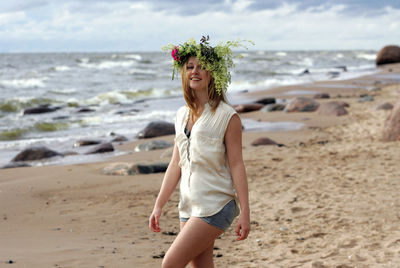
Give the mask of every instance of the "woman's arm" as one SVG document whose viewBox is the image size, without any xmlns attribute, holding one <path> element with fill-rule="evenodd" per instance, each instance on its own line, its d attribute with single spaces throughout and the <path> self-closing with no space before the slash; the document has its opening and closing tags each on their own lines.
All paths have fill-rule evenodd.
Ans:
<svg viewBox="0 0 400 268">
<path fill-rule="evenodd" d="M 246 239 L 250 231 L 250 214 L 248 194 L 248 189 L 247 178 L 244 164 L 242 154 L 242 125 L 239 117 L 236 113 L 231 119 L 227 127 L 225 135 L 225 142 L 227 153 L 228 161 L 232 177 L 237 194 L 239 199 L 241 211 L 238 222 L 236 228 L 236 232 L 238 237 L 237 240 L 242 240 Z"/>
<path fill-rule="evenodd" d="M 152 231 L 157 232 L 161 231 L 159 224 L 159 219 L 161 215 L 162 209 L 167 202 L 170 196 L 176 187 L 180 179 L 181 175 L 181 169 L 179 165 L 178 165 L 180 160 L 179 153 L 177 146 L 175 145 L 173 150 L 173 154 L 170 162 L 166 171 L 161 187 L 160 191 L 156 200 L 154 208 L 152 213 L 149 219 L 149 227 Z"/>
</svg>

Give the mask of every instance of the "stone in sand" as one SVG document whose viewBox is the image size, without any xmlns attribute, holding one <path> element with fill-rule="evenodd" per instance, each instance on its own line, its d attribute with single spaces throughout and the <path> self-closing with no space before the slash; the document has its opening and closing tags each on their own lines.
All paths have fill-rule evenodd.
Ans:
<svg viewBox="0 0 400 268">
<path fill-rule="evenodd" d="M 317 113 L 320 115 L 333 116 L 340 116 L 347 115 L 348 113 L 346 109 L 339 103 L 335 101 L 330 102 L 322 103 L 319 107 L 317 111 Z"/>
<path fill-rule="evenodd" d="M 383 131 L 383 141 L 399 141 L 400 139 L 400 99 L 398 99 L 393 108 L 390 115 L 386 120 Z"/>
<path fill-rule="evenodd" d="M 261 137 L 259 138 L 258 138 L 251 143 L 252 146 L 269 145 L 279 145 L 276 142 L 271 139 L 267 137 Z"/>
<path fill-rule="evenodd" d="M 174 124 L 163 121 L 155 121 L 150 123 L 144 128 L 144 129 L 137 134 L 137 138 L 141 139 L 144 138 L 149 138 L 167 135 L 175 134 L 175 129 Z"/>
<path fill-rule="evenodd" d="M 358 99 L 358 102 L 362 103 L 365 102 L 370 102 L 374 101 L 374 100 L 373 96 L 369 95 L 365 95 L 361 97 Z"/>
<path fill-rule="evenodd" d="M 272 97 L 268 97 L 266 98 L 260 99 L 254 102 L 256 103 L 265 105 L 272 104 L 276 103 L 276 99 Z"/>
<path fill-rule="evenodd" d="M 135 152 L 148 151 L 160 149 L 164 149 L 173 146 L 173 144 L 167 141 L 161 140 L 152 140 L 154 141 L 150 141 L 137 145 L 134 150 Z"/>
<path fill-rule="evenodd" d="M 255 111 L 257 111 L 264 107 L 264 105 L 262 104 L 256 103 L 252 103 L 250 104 L 246 104 L 234 105 L 233 108 L 237 111 L 235 112 L 241 113 L 245 113 Z"/>
<path fill-rule="evenodd" d="M 152 164 L 137 164 L 133 166 L 132 167 L 131 171 L 132 173 L 130 174 L 145 174 L 158 173 L 165 172 L 168 167 L 169 164 L 167 163 L 154 163 Z"/>
<path fill-rule="evenodd" d="M 311 112 L 317 110 L 320 104 L 316 101 L 314 99 L 303 97 L 299 97 L 292 99 L 286 106 L 284 112 Z"/>
<path fill-rule="evenodd" d="M 314 95 L 313 98 L 316 99 L 329 99 L 330 97 L 331 96 L 327 93 L 318 93 Z"/>
<path fill-rule="evenodd" d="M 103 143 L 99 145 L 85 153 L 86 154 L 90 154 L 105 153 L 114 151 L 114 148 L 112 144 L 110 143 Z"/>
<path fill-rule="evenodd" d="M 391 110 L 393 109 L 393 105 L 391 103 L 387 102 L 380 104 L 375 107 L 374 109 L 377 110 Z"/>
<path fill-rule="evenodd" d="M 9 163 L 1 168 L 3 169 L 14 168 L 24 167 L 28 167 L 32 166 L 24 162 L 12 162 L 10 163 Z"/>
<path fill-rule="evenodd" d="M 119 135 L 115 137 L 111 142 L 121 142 L 128 141 L 128 140 L 125 136 Z"/>
<path fill-rule="evenodd" d="M 378 53 L 376 59 L 376 65 L 380 65 L 394 63 L 399 63 L 400 61 L 400 47 L 395 45 L 390 45 L 383 47 Z"/>
<path fill-rule="evenodd" d="M 122 163 L 112 163 L 102 169 L 102 174 L 107 175 L 116 175 L 123 176 L 132 175 L 132 168 L 133 164 L 129 163 L 125 163 L 121 162 Z"/>
<path fill-rule="evenodd" d="M 269 104 L 263 107 L 260 111 L 265 112 L 281 111 L 284 110 L 286 105 L 284 104 L 278 104 L 274 103 L 276 104 Z"/>
<path fill-rule="evenodd" d="M 31 147 L 24 150 L 14 157 L 11 161 L 12 162 L 27 161 L 39 160 L 56 156 L 61 156 L 63 155 L 57 152 L 52 150 L 51 150 L 46 147 L 42 146 L 38 146 L 40 147 Z"/>
</svg>

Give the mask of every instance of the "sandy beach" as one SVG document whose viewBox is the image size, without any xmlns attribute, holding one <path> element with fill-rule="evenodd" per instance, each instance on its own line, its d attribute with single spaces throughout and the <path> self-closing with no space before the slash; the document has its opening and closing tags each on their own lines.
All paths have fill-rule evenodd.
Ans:
<svg viewBox="0 0 400 268">
<path fill-rule="evenodd" d="M 304 95 L 301 91 L 329 93 L 331 99 L 317 99 L 320 103 L 335 100 L 348 102 L 348 116 L 321 116 L 315 112 L 287 113 L 280 111 L 267 113 L 259 111 L 242 114 L 241 116 L 267 122 L 301 122 L 306 126 L 299 130 L 282 132 L 243 132 L 243 152 L 249 183 L 252 230 L 248 240 L 237 242 L 232 227 L 215 243 L 216 267 L 350 267 L 400 267 L 400 167 L 400 142 L 381 142 L 383 125 L 391 110 L 374 110 L 376 105 L 386 102 L 395 103 L 400 97 L 400 78 L 400 64 L 382 67 L 381 74 L 340 81 L 326 81 L 306 85 L 282 87 L 246 94 L 246 98 L 278 97 L 291 98 Z M 148 228 L 148 219 L 163 178 L 163 173 L 129 176 L 111 176 L 102 174 L 102 169 L 110 163 L 118 162 L 141 163 L 167 162 L 169 157 L 159 158 L 164 150 L 134 153 L 135 146 L 145 140 L 124 143 L 117 148 L 130 153 L 100 162 L 71 165 L 0 169 L 0 267 L 55 267 L 59 268 L 76 267 L 160 267 L 162 254 L 166 251 L 179 230 L 177 207 L 179 196 L 176 190 L 165 208 L 161 220 L 162 233 L 152 233 Z M 252 146 L 250 142 L 260 137 L 267 137 L 286 146 Z M 375 100 L 368 102 L 359 102 L 360 94 L 370 94 Z M 173 142 L 173 136 L 154 138 Z"/>
</svg>

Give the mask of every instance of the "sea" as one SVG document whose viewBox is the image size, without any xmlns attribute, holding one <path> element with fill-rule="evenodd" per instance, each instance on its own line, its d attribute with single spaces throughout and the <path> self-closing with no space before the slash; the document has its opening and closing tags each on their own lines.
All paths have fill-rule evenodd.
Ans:
<svg viewBox="0 0 400 268">
<path fill-rule="evenodd" d="M 57 157 L 41 161 L 35 161 L 30 165 L 61 165 L 97 161 L 113 156 L 125 153 L 117 151 L 99 155 L 86 155 L 87 148 L 74 146 L 76 141 L 86 139 L 109 141 L 116 135 L 122 135 L 132 141 L 136 139 L 136 134 L 150 122 L 160 120 L 172 123 L 177 109 L 184 104 L 179 77 L 172 80 L 172 58 L 168 54 L 161 52 L 112 52 L 108 53 L 14 53 L 0 54 L 0 166 L 5 165 L 23 149 L 34 146 L 45 146 L 58 152 L 74 152 L 67 157 Z M 311 83 L 315 81 L 347 79 L 377 72 L 375 61 L 377 51 L 367 50 L 358 50 L 342 51 L 235 51 L 235 67 L 231 74 L 232 82 L 228 89 L 228 100 L 233 104 L 249 102 L 237 93 L 264 90 L 279 86 Z M 244 118 L 243 123 L 246 132 L 260 130 L 266 131 L 289 130 L 301 128 L 302 124 L 291 122 L 260 123 Z M 24 115 L 24 110 L 42 105 L 57 108 L 54 112 Z"/>
</svg>

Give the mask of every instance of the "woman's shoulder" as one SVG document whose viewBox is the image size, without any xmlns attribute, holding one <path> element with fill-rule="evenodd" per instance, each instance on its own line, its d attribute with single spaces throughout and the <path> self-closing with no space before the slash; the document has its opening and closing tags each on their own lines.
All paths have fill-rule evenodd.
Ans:
<svg viewBox="0 0 400 268">
<path fill-rule="evenodd" d="M 235 114 L 236 112 L 236 110 L 229 104 L 223 101 L 221 101 L 218 106 L 217 109 L 221 111 L 222 112 L 227 113 L 231 115 Z"/>
</svg>

